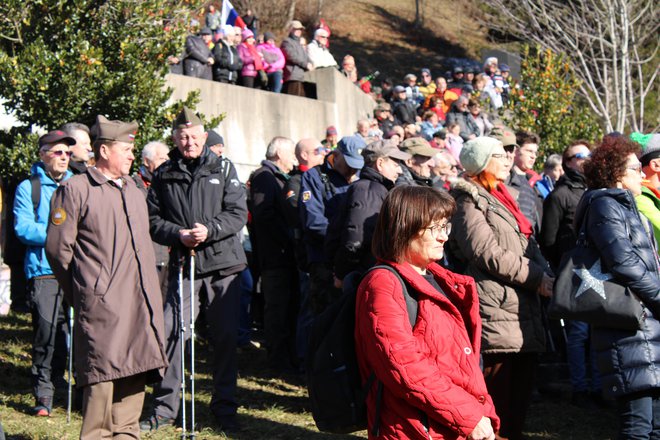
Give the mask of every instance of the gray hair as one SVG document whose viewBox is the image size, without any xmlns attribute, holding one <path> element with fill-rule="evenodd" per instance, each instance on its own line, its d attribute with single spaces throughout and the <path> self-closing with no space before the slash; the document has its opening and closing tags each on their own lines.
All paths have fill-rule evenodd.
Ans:
<svg viewBox="0 0 660 440">
<path fill-rule="evenodd" d="M 71 122 L 63 124 L 60 128 L 60 130 L 65 132 L 69 136 L 73 135 L 75 131 L 82 131 L 89 135 L 90 135 L 90 130 L 88 126 L 84 124 L 76 122 Z"/>
<path fill-rule="evenodd" d="M 544 163 L 544 170 L 548 171 L 553 169 L 557 166 L 561 165 L 562 163 L 562 156 L 559 154 L 551 154 L 546 160 Z"/>
<path fill-rule="evenodd" d="M 269 143 L 267 147 L 266 154 L 266 159 L 269 160 L 276 159 L 281 149 L 287 147 L 293 149 L 295 145 L 294 141 L 288 138 L 280 136 L 275 136 Z"/>
<path fill-rule="evenodd" d="M 151 141 L 144 146 L 141 155 L 142 158 L 151 160 L 155 157 L 156 153 L 159 148 L 166 148 L 169 152 L 169 147 L 165 144 L 159 141 Z"/>
</svg>

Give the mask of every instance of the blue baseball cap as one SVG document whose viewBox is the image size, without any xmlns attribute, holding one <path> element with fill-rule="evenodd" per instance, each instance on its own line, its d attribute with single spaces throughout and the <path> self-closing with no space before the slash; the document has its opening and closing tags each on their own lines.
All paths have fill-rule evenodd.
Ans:
<svg viewBox="0 0 660 440">
<path fill-rule="evenodd" d="M 366 143 L 361 136 L 348 136 L 342 138 L 338 143 L 337 148 L 344 156 L 345 159 L 348 166 L 354 169 L 361 169 L 364 165 L 364 159 L 362 155 L 362 150 L 366 147 Z"/>
</svg>

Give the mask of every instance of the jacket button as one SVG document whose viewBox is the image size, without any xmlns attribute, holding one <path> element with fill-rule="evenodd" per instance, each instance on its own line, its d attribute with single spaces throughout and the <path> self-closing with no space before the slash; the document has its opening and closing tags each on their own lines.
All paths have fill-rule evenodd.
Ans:
<svg viewBox="0 0 660 440">
<path fill-rule="evenodd" d="M 485 396 L 481 395 L 478 397 L 478 401 L 481 403 L 484 403 L 486 399 L 485 400 Z"/>
<path fill-rule="evenodd" d="M 473 352 L 472 351 L 470 347 L 466 347 L 465 346 L 464 351 L 467 355 L 469 355 Z"/>
</svg>

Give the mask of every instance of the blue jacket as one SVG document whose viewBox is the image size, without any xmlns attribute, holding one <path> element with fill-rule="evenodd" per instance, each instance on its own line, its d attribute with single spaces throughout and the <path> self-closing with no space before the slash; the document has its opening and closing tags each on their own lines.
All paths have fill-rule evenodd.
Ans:
<svg viewBox="0 0 660 440">
<path fill-rule="evenodd" d="M 15 233 L 19 240 L 27 246 L 24 264 L 24 268 L 27 280 L 36 276 L 53 275 L 45 254 L 45 247 L 47 228 L 50 215 L 50 201 L 59 184 L 46 174 L 43 163 L 37 162 L 31 167 L 31 174 L 39 176 L 41 187 L 41 193 L 36 220 L 32 200 L 32 185 L 29 179 L 22 181 L 17 187 L 13 210 L 15 220 L 14 225 Z M 72 176 L 72 172 L 67 170 L 62 180 L 63 181 Z"/>
<path fill-rule="evenodd" d="M 600 256 L 603 269 L 611 273 L 616 280 L 629 287 L 646 308 L 647 316 L 641 330 L 629 331 L 601 328 L 592 328 L 592 343 L 596 353 L 596 361 L 602 377 L 603 392 L 607 395 L 616 397 L 660 387 L 660 305 L 660 282 L 657 255 L 653 239 L 641 222 L 649 222 L 639 214 L 633 196 L 627 189 L 600 189 L 586 192 L 579 203 L 576 213 L 576 231 L 586 219 L 587 241 L 596 248 Z"/>
<path fill-rule="evenodd" d="M 308 263 L 327 262 L 324 253 L 324 242 L 329 222 L 338 213 L 349 187 L 349 183 L 340 173 L 333 169 L 327 159 L 324 163 L 309 170 L 303 174 L 300 191 L 299 210 L 303 232 L 303 238 L 307 251 Z"/>
</svg>

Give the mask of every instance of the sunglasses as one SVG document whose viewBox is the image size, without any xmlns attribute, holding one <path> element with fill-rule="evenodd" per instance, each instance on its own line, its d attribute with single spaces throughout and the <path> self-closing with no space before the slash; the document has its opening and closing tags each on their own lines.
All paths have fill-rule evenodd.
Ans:
<svg viewBox="0 0 660 440">
<path fill-rule="evenodd" d="M 591 157 L 591 153 L 578 153 L 574 155 L 569 157 L 568 159 L 569 161 L 575 158 L 580 159 L 588 159 Z"/>
<path fill-rule="evenodd" d="M 325 154 L 330 151 L 329 150 L 329 149 L 323 146 L 318 146 L 313 150 L 315 155 L 318 155 Z"/>
<path fill-rule="evenodd" d="M 503 149 L 508 153 L 513 153 L 515 150 L 515 145 L 508 145 L 503 147 Z"/>
<path fill-rule="evenodd" d="M 65 155 L 70 158 L 71 157 L 73 153 L 71 151 L 57 150 L 55 151 L 47 150 L 45 151 L 56 157 L 61 157 L 64 155 Z"/>
</svg>

